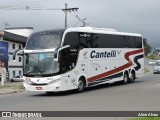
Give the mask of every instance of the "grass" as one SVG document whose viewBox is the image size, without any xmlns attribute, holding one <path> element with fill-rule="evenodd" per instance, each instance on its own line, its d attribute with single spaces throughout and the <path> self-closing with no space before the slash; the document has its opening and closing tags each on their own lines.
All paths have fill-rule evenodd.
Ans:
<svg viewBox="0 0 160 120">
<path fill-rule="evenodd" d="M 150 70 L 146 68 L 144 68 L 145 74 L 149 72 L 150 72 Z"/>
<path fill-rule="evenodd" d="M 23 85 L 22 84 L 20 85 L 15 86 L 15 89 L 24 89 Z"/>
<path fill-rule="evenodd" d="M 144 117 L 140 118 L 136 118 L 130 119 L 128 120 L 160 120 L 160 117 Z"/>
<path fill-rule="evenodd" d="M 160 56 L 151 55 L 149 56 L 145 56 L 146 58 L 153 59 L 160 59 Z"/>
<path fill-rule="evenodd" d="M 16 83 L 18 82 L 8 82 L 3 84 L 5 85 L 2 87 L 0 84 L 0 88 L 6 88 L 17 89 L 24 89 L 24 88 L 21 82 Z"/>
</svg>

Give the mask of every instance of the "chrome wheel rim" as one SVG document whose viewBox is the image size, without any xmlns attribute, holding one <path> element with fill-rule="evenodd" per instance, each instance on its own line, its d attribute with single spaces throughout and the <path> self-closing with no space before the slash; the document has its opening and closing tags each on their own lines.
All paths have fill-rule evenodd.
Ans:
<svg viewBox="0 0 160 120">
<path fill-rule="evenodd" d="M 78 87 L 79 91 L 83 90 L 83 82 L 81 81 L 79 81 L 79 83 Z"/>
<path fill-rule="evenodd" d="M 135 75 L 133 74 L 131 74 L 131 79 L 130 77 L 131 81 L 132 83 L 135 79 Z"/>
<path fill-rule="evenodd" d="M 124 81 L 126 84 L 128 80 L 127 75 L 124 75 Z"/>
</svg>

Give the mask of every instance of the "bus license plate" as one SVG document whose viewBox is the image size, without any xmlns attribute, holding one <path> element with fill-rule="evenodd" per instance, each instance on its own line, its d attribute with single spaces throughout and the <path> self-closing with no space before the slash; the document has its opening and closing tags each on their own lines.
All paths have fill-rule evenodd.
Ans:
<svg viewBox="0 0 160 120">
<path fill-rule="evenodd" d="M 40 87 L 36 87 L 36 90 L 42 90 L 44 88 Z"/>
</svg>

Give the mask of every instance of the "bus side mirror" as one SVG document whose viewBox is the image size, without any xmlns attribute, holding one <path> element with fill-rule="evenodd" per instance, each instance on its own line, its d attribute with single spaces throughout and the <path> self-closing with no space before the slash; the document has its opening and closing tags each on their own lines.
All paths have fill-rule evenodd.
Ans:
<svg viewBox="0 0 160 120">
<path fill-rule="evenodd" d="M 58 61 L 59 60 L 59 56 L 60 52 L 61 51 L 65 49 L 70 47 L 70 45 L 66 45 L 64 46 L 59 48 L 55 50 L 54 57 L 54 61 Z"/>
<path fill-rule="evenodd" d="M 13 56 L 13 62 L 16 62 L 16 58 L 17 54 L 24 51 L 23 49 L 19 50 L 14 51 Z"/>
</svg>

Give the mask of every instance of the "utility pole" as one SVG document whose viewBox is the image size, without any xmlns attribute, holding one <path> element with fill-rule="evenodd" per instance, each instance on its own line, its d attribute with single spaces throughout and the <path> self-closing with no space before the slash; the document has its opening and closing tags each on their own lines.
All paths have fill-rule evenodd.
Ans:
<svg viewBox="0 0 160 120">
<path fill-rule="evenodd" d="M 65 3 L 65 11 L 64 9 L 65 15 L 65 28 L 67 28 L 67 3 Z"/>
<path fill-rule="evenodd" d="M 79 8 L 78 7 L 74 8 L 67 8 L 67 3 L 65 3 L 65 9 L 61 9 L 65 12 L 65 28 L 67 28 L 67 12 L 76 11 L 78 11 Z"/>
</svg>

